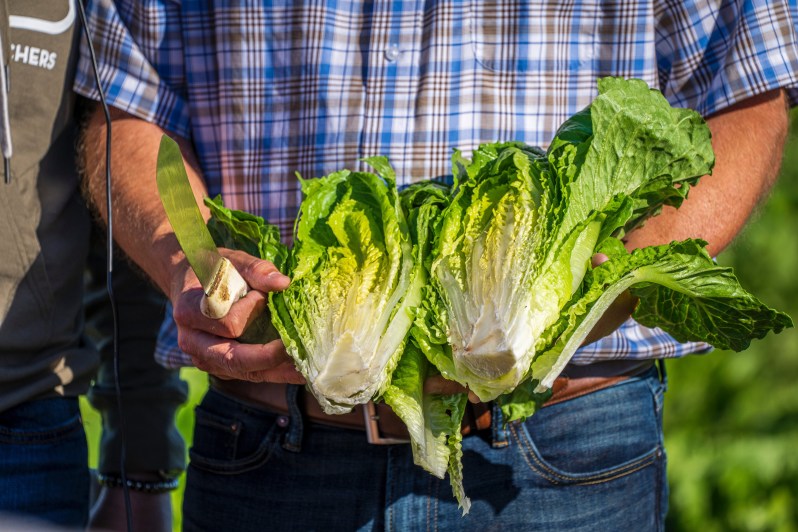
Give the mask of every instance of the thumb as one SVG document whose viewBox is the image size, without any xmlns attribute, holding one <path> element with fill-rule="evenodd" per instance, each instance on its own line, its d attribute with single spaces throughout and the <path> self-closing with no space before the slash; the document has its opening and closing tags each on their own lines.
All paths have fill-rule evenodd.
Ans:
<svg viewBox="0 0 798 532">
<path fill-rule="evenodd" d="M 225 255 L 234 265 L 251 289 L 257 290 L 265 293 L 277 291 L 281 291 L 288 287 L 291 281 L 289 277 L 281 273 L 271 261 L 260 259 L 241 251 L 229 251 Z"/>
</svg>

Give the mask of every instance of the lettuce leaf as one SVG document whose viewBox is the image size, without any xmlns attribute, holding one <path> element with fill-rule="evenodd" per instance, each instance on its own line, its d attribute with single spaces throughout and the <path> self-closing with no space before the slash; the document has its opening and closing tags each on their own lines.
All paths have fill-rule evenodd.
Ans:
<svg viewBox="0 0 798 532">
<path fill-rule="evenodd" d="M 460 428 L 467 404 L 467 394 L 438 395 L 424 393 L 424 384 L 427 378 L 441 374 L 429 361 L 412 338 L 407 344 L 383 397 L 385 401 L 402 420 L 408 428 L 415 463 L 439 478 L 443 478 L 448 473 L 454 495 L 464 514 L 470 510 L 470 500 L 466 497 L 463 485 L 461 434 Z M 402 209 L 407 220 L 420 280 L 426 285 L 432 244 L 438 231 L 441 219 L 440 214 L 450 200 L 450 188 L 432 180 L 411 185 L 400 193 Z"/>
<path fill-rule="evenodd" d="M 400 204 L 393 171 L 385 158 L 377 157 L 366 160 L 379 173 L 340 171 L 321 178 L 305 180 L 300 178 L 304 197 L 295 229 L 294 244 L 288 258 L 288 270 L 293 282 L 285 291 L 269 294 L 272 319 L 298 369 L 307 380 L 310 390 L 328 414 L 343 413 L 382 394 L 401 355 L 412 320 L 410 309 L 419 304 L 423 283 L 422 268 L 415 263 L 406 223 Z"/>
<path fill-rule="evenodd" d="M 708 127 L 695 111 L 672 108 L 661 94 L 640 81 L 605 77 L 598 82 L 599 94 L 592 104 L 563 123 L 547 150 L 514 142 L 483 144 L 468 159 L 457 150 L 452 156 L 453 187 L 426 180 L 397 193 L 394 173 L 385 157 L 366 159 L 378 173 L 343 171 L 301 182 L 304 197 L 295 227 L 295 246 L 287 252 L 264 220 L 211 204 L 216 241 L 274 261 L 293 281 L 287 290 L 269 295 L 272 321 L 314 395 L 328 414 L 342 413 L 371 399 L 384 399 L 408 427 L 415 463 L 442 479 L 448 473 L 454 494 L 466 514 L 470 503 L 464 491 L 460 426 L 467 404 L 466 393 L 443 396 L 424 393 L 424 380 L 439 374 L 468 388 L 484 401 L 497 400 L 507 422 L 532 416 L 550 395 L 552 385 L 601 316 L 621 293 L 628 290 L 640 300 L 633 317 L 644 326 L 660 327 L 680 341 L 704 341 L 723 349 L 744 350 L 753 339 L 793 326 L 789 316 L 772 309 L 742 288 L 730 269 L 717 266 L 705 250 L 706 242 L 693 239 L 626 252 L 621 238 L 667 206 L 679 207 L 700 177 L 713 171 L 714 159 Z M 594 253 L 604 253 L 609 259 L 595 268 L 590 263 Z"/>
<path fill-rule="evenodd" d="M 680 341 L 705 341 L 720 349 L 745 350 L 753 338 L 761 338 L 770 331 L 777 333 L 793 324 L 788 316 L 767 307 L 740 286 L 731 269 L 717 266 L 705 250 L 706 243 L 699 240 L 687 240 L 668 245 L 647 247 L 627 253 L 615 251 L 611 259 L 589 272 L 585 279 L 582 293 L 567 306 L 559 321 L 549 333 L 554 339 L 552 345 L 544 349 L 532 363 L 530 379 L 540 382 L 535 391 L 540 393 L 549 388 L 601 316 L 618 295 L 629 288 L 640 300 L 633 316 L 638 322 L 650 327 L 661 327 Z"/>
<path fill-rule="evenodd" d="M 288 248 L 281 242 L 279 229 L 274 225 L 267 222 L 261 217 L 243 211 L 226 208 L 220 195 L 213 198 L 205 198 L 204 202 L 211 212 L 211 217 L 208 222 L 207 226 L 217 246 L 232 249 L 242 250 L 256 257 L 271 261 L 281 272 L 285 273 Z"/>
<path fill-rule="evenodd" d="M 599 81 L 599 94 L 590 106 L 564 123 L 547 151 L 513 142 L 481 145 L 470 162 L 458 153 L 452 162 L 457 181 L 452 200 L 444 210 L 429 265 L 429 281 L 411 331 L 420 348 L 445 377 L 468 387 L 484 401 L 499 399 L 509 420 L 530 416 L 592 327 L 619 294 L 628 289 L 641 299 L 634 317 L 646 326 L 659 326 L 679 340 L 701 340 L 723 348 L 744 349 L 750 340 L 792 325 L 790 318 L 765 306 L 742 288 L 729 270 L 717 267 L 704 250 L 705 243 L 693 240 L 626 253 L 618 239 L 669 204 L 678 207 L 701 176 L 711 172 L 714 162 L 708 127 L 695 111 L 672 108 L 660 93 L 649 89 L 643 81 L 606 78 Z M 589 259 L 599 250 L 607 253 L 611 259 L 593 270 Z"/>
</svg>

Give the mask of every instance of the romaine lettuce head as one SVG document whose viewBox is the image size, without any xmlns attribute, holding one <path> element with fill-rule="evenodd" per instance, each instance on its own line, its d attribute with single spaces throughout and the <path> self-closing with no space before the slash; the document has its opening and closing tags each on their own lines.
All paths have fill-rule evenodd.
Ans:
<svg viewBox="0 0 798 532">
<path fill-rule="evenodd" d="M 590 106 L 564 123 L 546 152 L 514 142 L 480 146 L 470 162 L 457 153 L 453 159 L 457 188 L 444 212 L 429 264 L 430 286 L 417 313 L 413 333 L 421 349 L 446 378 L 462 383 L 486 401 L 515 390 L 523 381 L 537 381 L 535 391 L 524 389 L 527 396 L 543 393 L 553 382 L 598 318 L 624 289 L 659 284 L 661 289 L 637 289 L 645 315 L 638 313 L 645 325 L 659 325 L 680 339 L 702 340 L 723 346 L 735 332 L 731 326 L 712 331 L 708 323 L 747 318 L 752 323 L 745 338 L 759 337 L 769 330 L 780 331 L 790 319 L 765 307 L 741 288 L 733 276 L 715 267 L 703 250 L 703 243 L 691 241 L 627 255 L 618 239 L 669 204 L 678 207 L 700 176 L 710 173 L 714 163 L 709 129 L 697 112 L 671 107 L 662 95 L 639 80 L 600 79 L 599 94 Z M 591 257 L 601 249 L 611 257 L 598 271 L 589 276 Z M 717 284 L 728 285 L 723 304 L 707 303 L 717 297 Z M 675 321 L 705 315 L 704 326 L 686 325 Z"/>
<path fill-rule="evenodd" d="M 406 224 L 397 193 L 394 173 L 385 158 L 377 157 L 366 160 L 380 173 L 340 171 L 321 178 L 301 180 L 303 199 L 295 229 L 294 243 L 288 258 L 291 283 L 287 290 L 269 295 L 272 319 L 298 369 L 307 380 L 308 386 L 327 414 L 344 413 L 382 393 L 401 354 L 412 320 L 410 310 L 420 302 L 423 279 L 419 277 Z"/>
</svg>

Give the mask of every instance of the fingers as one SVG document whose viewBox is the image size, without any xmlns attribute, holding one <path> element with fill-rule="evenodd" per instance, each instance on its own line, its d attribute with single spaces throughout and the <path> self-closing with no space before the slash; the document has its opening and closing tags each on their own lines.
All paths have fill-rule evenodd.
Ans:
<svg viewBox="0 0 798 532">
<path fill-rule="evenodd" d="M 203 294 L 200 284 L 193 272 L 185 264 L 185 271 L 178 271 L 173 291 L 172 301 L 175 320 L 178 326 L 207 332 L 225 338 L 239 338 L 248 326 L 266 309 L 268 292 L 285 289 L 290 284 L 290 279 L 278 271 L 272 262 L 259 259 L 241 251 L 221 250 L 236 268 L 247 283 L 250 289 L 245 296 L 234 303 L 226 316 L 218 319 L 208 318 L 200 311 Z"/>
<path fill-rule="evenodd" d="M 272 291 L 285 289 L 291 280 L 279 272 L 271 262 L 258 259 L 240 251 L 222 250 L 224 255 L 230 260 L 251 288 L 244 297 L 234 303 L 227 315 L 219 319 L 208 318 L 200 310 L 204 293 L 197 278 L 186 265 L 176 270 L 172 293 L 173 317 L 178 329 L 178 344 L 181 350 L 190 356 L 197 368 L 221 378 L 246 380 L 256 382 L 274 382 L 304 384 L 305 380 L 296 369 L 280 340 L 262 344 L 243 344 L 233 340 L 240 337 L 251 323 L 267 310 L 267 294 Z"/>
<path fill-rule="evenodd" d="M 609 259 L 606 254 L 600 253 L 595 253 L 591 258 L 591 263 L 593 267 L 596 267 L 600 265 L 609 260 Z"/>
<path fill-rule="evenodd" d="M 224 255 L 232 262 L 251 289 L 260 291 L 266 293 L 276 291 L 281 291 L 288 287 L 290 283 L 290 278 L 279 271 L 272 262 L 256 258 L 242 251 L 224 250 Z"/>
<path fill-rule="evenodd" d="M 243 344 L 200 331 L 192 330 L 179 330 L 178 343 L 180 349 L 189 354 L 198 369 L 222 378 L 244 380 L 255 382 L 274 382 L 304 384 L 305 380 L 295 368 L 292 360 L 285 351 L 282 341 L 275 340 L 266 344 Z"/>
<path fill-rule="evenodd" d="M 249 324 L 255 320 L 261 313 L 266 311 L 267 303 L 266 295 L 256 290 L 252 290 L 234 304 L 226 316 L 218 319 L 209 318 L 200 311 L 201 303 L 204 293 L 200 287 L 197 286 L 193 288 L 188 288 L 173 301 L 173 315 L 178 327 L 203 331 L 224 338 L 237 338 L 241 336 Z"/>
<path fill-rule="evenodd" d="M 424 393 L 429 394 L 434 394 L 451 395 L 461 393 L 465 393 L 468 391 L 466 387 L 454 381 L 448 380 L 438 374 L 437 376 L 429 377 L 424 381 Z"/>
<path fill-rule="evenodd" d="M 474 403 L 479 403 L 480 399 L 471 391 L 466 387 L 454 381 L 449 380 L 439 375 L 426 378 L 424 385 L 424 393 L 427 394 L 452 395 L 456 394 L 467 393 L 469 402 Z"/>
<path fill-rule="evenodd" d="M 293 363 L 284 363 L 270 370 L 265 370 L 249 373 L 246 380 L 254 382 L 263 382 L 284 383 L 305 385 L 306 381 L 302 375 L 297 371 Z"/>
</svg>

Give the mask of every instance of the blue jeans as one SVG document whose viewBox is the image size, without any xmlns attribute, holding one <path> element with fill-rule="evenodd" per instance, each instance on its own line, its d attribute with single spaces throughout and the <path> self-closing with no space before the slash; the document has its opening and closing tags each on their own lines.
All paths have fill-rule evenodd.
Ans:
<svg viewBox="0 0 798 532">
<path fill-rule="evenodd" d="M 90 481 L 88 463 L 88 450 L 77 398 L 51 398 L 24 403 L 0 414 L 0 514 L 0 529 L 3 529 L 3 518 L 25 519 L 30 517 L 60 525 L 77 528 L 85 527 L 88 521 Z"/>
<path fill-rule="evenodd" d="M 667 488 L 661 422 L 664 380 L 655 369 L 606 389 L 542 409 L 525 422 L 503 426 L 499 421 L 485 434 L 469 436 L 463 440 L 465 489 L 472 502 L 471 512 L 462 518 L 446 479 L 440 480 L 414 465 L 409 445 L 369 446 L 362 432 L 328 427 L 268 413 L 211 390 L 196 411 L 194 445 L 191 449 L 183 511 L 184 530 L 482 530 L 589 530 L 636 531 L 662 530 L 667 506 Z M 301 452 L 290 452 L 299 443 Z"/>
</svg>

